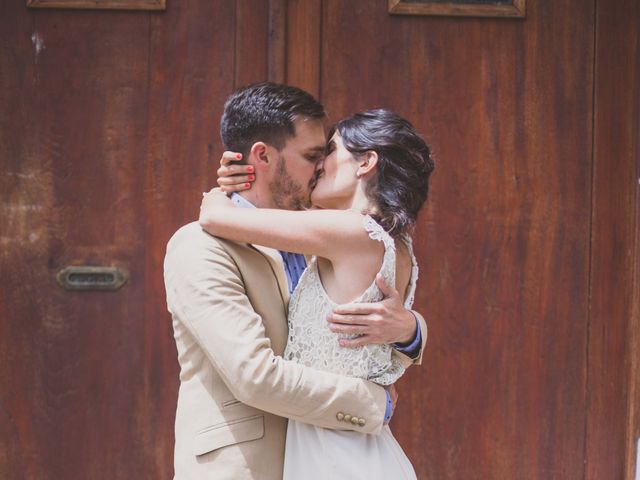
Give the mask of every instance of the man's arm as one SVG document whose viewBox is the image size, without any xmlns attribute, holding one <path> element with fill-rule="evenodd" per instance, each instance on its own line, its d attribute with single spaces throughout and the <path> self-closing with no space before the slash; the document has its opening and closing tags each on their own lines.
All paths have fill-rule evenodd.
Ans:
<svg viewBox="0 0 640 480">
<path fill-rule="evenodd" d="M 308 368 L 275 355 L 266 336 L 261 317 L 255 313 L 245 293 L 241 275 L 232 259 L 216 239 L 209 237 L 192 243 L 188 237 L 169 244 L 165 264 L 165 281 L 167 289 L 167 299 L 171 312 L 184 323 L 235 397 L 244 403 L 271 413 L 327 428 L 356 430 L 365 433 L 377 433 L 382 429 L 387 396 L 383 388 L 370 382 Z M 364 420 L 358 424 L 347 423 L 338 418 L 341 412 Z"/>
<path fill-rule="evenodd" d="M 337 306 L 327 318 L 331 330 L 340 333 L 357 334 L 362 336 L 352 339 L 344 339 L 340 341 L 342 346 L 353 348 L 367 344 L 393 344 L 398 355 L 402 357 L 405 364 L 421 364 L 422 354 L 426 344 L 427 336 L 427 326 L 423 317 L 417 312 L 405 309 L 402 299 L 397 290 L 387 285 L 381 277 L 376 277 L 376 283 L 385 297 L 382 301 L 374 303 L 354 303 Z"/>
</svg>

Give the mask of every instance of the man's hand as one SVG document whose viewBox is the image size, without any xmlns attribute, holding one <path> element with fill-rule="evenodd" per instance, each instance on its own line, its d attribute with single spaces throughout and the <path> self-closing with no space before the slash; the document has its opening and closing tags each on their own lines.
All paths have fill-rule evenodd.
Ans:
<svg viewBox="0 0 640 480">
<path fill-rule="evenodd" d="M 223 192 L 229 194 L 233 192 L 248 190 L 255 179 L 255 170 L 253 165 L 234 165 L 233 162 L 239 162 L 242 158 L 242 154 L 234 152 L 225 151 L 220 161 L 220 167 L 217 171 L 218 178 L 217 182 Z"/>
<path fill-rule="evenodd" d="M 375 303 L 354 303 L 337 306 L 327 317 L 330 329 L 335 333 L 357 334 L 362 336 L 351 339 L 340 339 L 340 346 L 352 348 L 369 344 L 386 344 L 397 343 L 406 344 L 411 342 L 416 337 L 416 319 L 412 313 L 404 308 L 403 300 L 397 290 L 388 286 L 379 274 L 376 278 L 376 284 L 385 297 L 382 301 Z"/>
</svg>

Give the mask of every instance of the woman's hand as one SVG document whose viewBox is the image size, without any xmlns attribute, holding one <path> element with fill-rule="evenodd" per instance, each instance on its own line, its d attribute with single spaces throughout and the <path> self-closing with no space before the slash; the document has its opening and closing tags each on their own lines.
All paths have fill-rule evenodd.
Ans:
<svg viewBox="0 0 640 480">
<path fill-rule="evenodd" d="M 208 192 L 204 193 L 200 208 L 199 223 L 206 229 L 209 222 L 210 216 L 216 209 L 225 208 L 235 208 L 235 205 L 231 199 L 219 188 L 215 188 Z"/>
<path fill-rule="evenodd" d="M 235 152 L 225 151 L 220 161 L 220 167 L 217 171 L 217 182 L 220 188 L 223 192 L 228 193 L 247 190 L 251 187 L 251 182 L 255 181 L 255 170 L 253 165 L 235 165 L 232 163 L 242 160 L 242 154 Z"/>
</svg>

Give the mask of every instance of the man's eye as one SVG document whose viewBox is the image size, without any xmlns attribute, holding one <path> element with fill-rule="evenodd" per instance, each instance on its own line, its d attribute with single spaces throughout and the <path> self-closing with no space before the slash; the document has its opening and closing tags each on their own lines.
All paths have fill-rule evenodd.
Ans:
<svg viewBox="0 0 640 480">
<path fill-rule="evenodd" d="M 307 155 L 306 158 L 309 162 L 317 162 L 322 159 L 323 156 L 318 154 L 314 155 Z"/>
</svg>

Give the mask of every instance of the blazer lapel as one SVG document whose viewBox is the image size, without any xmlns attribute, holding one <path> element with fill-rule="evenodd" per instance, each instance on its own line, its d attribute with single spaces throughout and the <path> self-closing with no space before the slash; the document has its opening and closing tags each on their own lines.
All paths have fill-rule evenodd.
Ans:
<svg viewBox="0 0 640 480">
<path fill-rule="evenodd" d="M 288 282 L 284 268 L 283 260 L 278 250 L 258 245 L 250 244 L 250 246 L 264 255 L 269 262 L 276 277 L 279 289 L 284 305 L 288 310 L 289 296 L 290 298 Z"/>
</svg>

